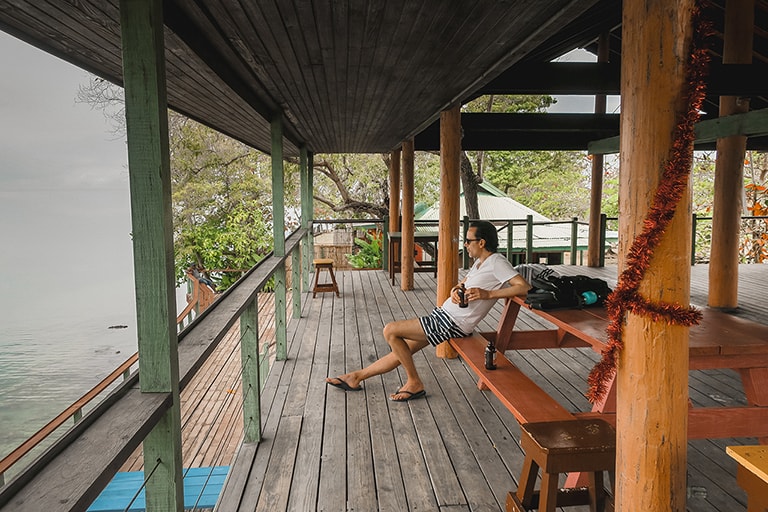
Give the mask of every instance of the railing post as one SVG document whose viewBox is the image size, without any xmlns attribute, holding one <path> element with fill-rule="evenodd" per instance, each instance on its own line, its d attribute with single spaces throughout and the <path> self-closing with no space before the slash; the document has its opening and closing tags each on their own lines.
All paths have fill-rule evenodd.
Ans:
<svg viewBox="0 0 768 512">
<path fill-rule="evenodd" d="M 578 217 L 572 217 L 571 230 L 571 244 L 570 265 L 575 266 L 577 262 L 577 255 L 576 255 L 578 244 Z"/>
<path fill-rule="evenodd" d="M 285 257 L 285 218 L 284 195 L 283 132 L 282 116 L 278 115 L 271 122 L 272 197 L 273 201 L 273 233 L 274 255 L 279 258 Z M 276 360 L 283 360 L 287 358 L 286 291 L 286 274 L 285 263 L 276 268 L 274 275 L 275 318 Z"/>
<path fill-rule="evenodd" d="M 606 238 L 607 226 L 607 215 L 603 213 L 600 217 L 600 241 L 599 245 L 600 249 L 599 264 L 600 267 L 605 267 Z"/>
<path fill-rule="evenodd" d="M 179 359 L 174 308 L 175 300 L 171 186 L 168 139 L 168 123 L 163 23 L 163 2 L 159 0 L 135 1 L 121 0 L 119 4 L 130 189 L 137 317 L 137 334 L 141 372 L 140 388 L 142 393 L 161 393 L 171 395 L 172 405 L 143 440 L 144 472 L 148 479 L 146 489 L 146 510 L 182 510 L 184 505 L 182 470 L 182 449 L 179 398 Z"/>
<path fill-rule="evenodd" d="M 696 245 L 697 223 L 697 215 L 694 211 L 692 214 L 692 227 L 691 234 L 692 232 L 691 241 L 691 266 L 695 265 L 696 261 L 695 262 L 696 254 Z"/>
<path fill-rule="evenodd" d="M 389 218 L 388 214 L 383 216 L 382 245 L 382 270 L 388 271 L 389 267 Z"/>
<path fill-rule="evenodd" d="M 244 442 L 259 442 L 261 438 L 260 397 L 260 362 L 258 320 L 258 294 L 246 307 L 240 318 L 241 353 L 242 385 L 244 430 Z"/>
<path fill-rule="evenodd" d="M 469 256 L 466 250 L 466 246 L 462 243 L 466 239 L 469 227 L 469 217 L 465 215 L 462 221 L 462 239 L 461 243 L 462 251 L 462 265 L 464 270 L 469 269 Z"/>
<path fill-rule="evenodd" d="M 526 234 L 526 263 L 535 263 L 531 260 L 533 260 L 533 215 L 527 215 L 526 220 L 527 229 Z"/>
<path fill-rule="evenodd" d="M 291 261 L 292 267 L 291 282 L 293 305 L 293 318 L 300 318 L 301 314 L 301 282 L 300 255 L 299 248 L 298 246 L 291 251 Z"/>
<path fill-rule="evenodd" d="M 513 224 L 514 226 L 513 220 L 509 220 L 507 224 L 507 258 L 509 262 L 513 262 L 514 239 L 513 232 Z"/>
</svg>

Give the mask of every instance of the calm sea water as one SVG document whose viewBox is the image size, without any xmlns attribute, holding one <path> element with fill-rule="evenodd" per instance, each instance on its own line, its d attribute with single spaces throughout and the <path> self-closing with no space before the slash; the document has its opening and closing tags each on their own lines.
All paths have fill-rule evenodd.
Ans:
<svg viewBox="0 0 768 512">
<path fill-rule="evenodd" d="M 4 456 L 91 388 L 134 353 L 137 348 L 129 200 L 126 188 L 96 190 L 28 190 L 0 191 L 0 266 L 3 270 L 0 287 L 0 456 Z M 121 329 L 109 329 L 114 325 L 128 326 Z"/>
</svg>

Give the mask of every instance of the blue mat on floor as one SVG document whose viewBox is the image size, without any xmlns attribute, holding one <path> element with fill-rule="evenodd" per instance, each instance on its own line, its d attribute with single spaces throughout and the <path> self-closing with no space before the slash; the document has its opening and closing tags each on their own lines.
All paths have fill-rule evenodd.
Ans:
<svg viewBox="0 0 768 512">
<path fill-rule="evenodd" d="M 125 472 L 117 473 L 113 479 L 88 509 L 88 512 L 140 512 L 145 511 L 145 489 L 142 490 L 132 505 L 128 508 L 130 501 L 142 485 L 144 478 L 144 472 Z M 215 466 L 184 469 L 184 500 L 185 508 L 213 509 L 217 501 L 230 466 Z"/>
</svg>

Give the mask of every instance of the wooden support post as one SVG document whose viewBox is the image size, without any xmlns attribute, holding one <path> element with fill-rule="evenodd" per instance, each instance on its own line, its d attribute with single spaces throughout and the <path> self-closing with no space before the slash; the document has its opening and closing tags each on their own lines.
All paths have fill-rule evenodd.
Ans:
<svg viewBox="0 0 768 512">
<path fill-rule="evenodd" d="M 260 397 L 260 374 L 258 320 L 258 302 L 256 297 L 246 307 L 240 318 L 241 354 L 244 433 L 244 442 L 259 442 L 261 438 Z"/>
<path fill-rule="evenodd" d="M 440 147 L 441 189 L 440 194 L 438 252 L 439 256 L 436 304 L 441 305 L 450 295 L 450 290 L 458 281 L 459 256 L 460 184 L 461 131 L 461 119 L 460 106 L 457 105 L 440 113 Z M 444 358 L 454 358 L 458 356 L 455 350 L 446 342 L 438 346 L 437 355 Z"/>
<path fill-rule="evenodd" d="M 414 143 L 411 139 L 402 143 L 402 222 L 400 247 L 401 251 L 400 259 L 401 277 L 401 290 L 413 290 L 414 282 L 414 206 Z"/>
<path fill-rule="evenodd" d="M 301 315 L 301 272 L 300 265 L 301 267 L 300 251 L 297 246 L 291 253 L 291 279 L 292 301 L 292 317 L 298 319 Z"/>
<path fill-rule="evenodd" d="M 589 232 L 587 258 L 587 265 L 592 267 L 602 266 L 600 260 L 601 251 L 605 249 L 600 243 L 601 234 L 599 222 L 601 211 L 601 206 L 603 187 L 604 155 L 595 153 L 592 157 L 592 164 L 589 221 Z M 608 32 L 602 32 L 598 40 L 598 63 L 609 63 L 609 36 Z M 594 110 L 595 114 L 606 114 L 606 94 L 596 94 L 595 99 L 595 105 Z"/>
<path fill-rule="evenodd" d="M 302 241 L 301 246 L 301 255 L 302 277 L 301 289 L 306 292 L 311 291 L 311 266 L 314 258 L 310 250 L 310 246 L 312 238 L 312 226 L 313 214 L 311 206 L 313 192 L 310 185 L 311 168 L 309 166 L 309 157 L 307 148 L 304 146 L 300 148 L 300 161 L 301 215 L 301 226 L 307 230 L 307 234 Z"/>
<path fill-rule="evenodd" d="M 712 239 L 710 256 L 708 305 L 712 307 L 725 308 L 734 308 L 738 306 L 738 274 L 740 223 L 741 218 L 743 186 L 743 165 L 746 148 L 746 136 L 735 135 L 717 140 L 712 228 Z M 752 60 L 753 32 L 754 28 L 754 0 L 730 0 L 726 1 L 723 59 L 723 64 L 749 64 Z M 749 108 L 749 98 L 741 98 L 733 96 L 722 96 L 720 100 L 720 117 L 747 112 Z"/>
<path fill-rule="evenodd" d="M 272 174 L 273 220 L 274 256 L 279 257 L 285 256 L 285 227 L 284 184 L 283 145 L 283 133 L 282 118 L 279 114 L 271 123 L 271 147 Z M 276 355 L 276 360 L 283 360 L 287 358 L 287 332 L 286 309 L 286 272 L 284 263 L 276 269 L 274 276 Z"/>
<path fill-rule="evenodd" d="M 617 376 L 617 422 L 616 511 L 636 510 L 640 503 L 645 510 L 686 511 L 686 466 L 688 393 L 688 327 L 668 325 L 664 320 L 657 321 L 628 313 L 623 332 L 624 348 L 619 357 Z M 621 140 L 620 206 L 620 266 L 626 265 L 625 256 L 636 235 L 642 232 L 644 220 L 662 176 L 664 165 L 669 156 L 678 117 L 689 107 L 682 102 L 685 85 L 684 72 L 692 35 L 691 16 L 694 0 L 674 2 L 647 2 L 643 0 L 625 0 L 623 4 Z M 655 252 L 639 291 L 642 297 L 689 305 L 690 269 L 689 261 L 690 219 L 690 192 L 684 192 L 674 217 Z"/>
<path fill-rule="evenodd" d="M 139 362 L 142 371 L 140 387 L 143 393 L 171 393 L 173 404 L 170 409 L 146 437 L 143 444 L 144 468 L 147 476 L 146 493 L 148 510 L 183 511 L 183 498 L 178 351 L 175 316 L 174 256 L 171 205 L 171 186 L 168 140 L 167 101 L 165 76 L 163 16 L 162 0 L 120 0 L 124 88 L 130 183 Z"/>
</svg>

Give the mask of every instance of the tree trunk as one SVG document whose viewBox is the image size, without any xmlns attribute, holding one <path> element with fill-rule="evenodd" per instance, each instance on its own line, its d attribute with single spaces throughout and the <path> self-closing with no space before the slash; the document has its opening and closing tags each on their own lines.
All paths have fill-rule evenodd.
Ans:
<svg viewBox="0 0 768 512">
<path fill-rule="evenodd" d="M 464 195 L 466 214 L 470 219 L 479 219 L 479 211 L 477 191 L 478 185 L 481 181 L 477 174 L 474 173 L 471 162 L 466 153 L 467 152 L 461 151 L 461 164 L 460 168 L 461 174 L 461 179 Z"/>
</svg>

